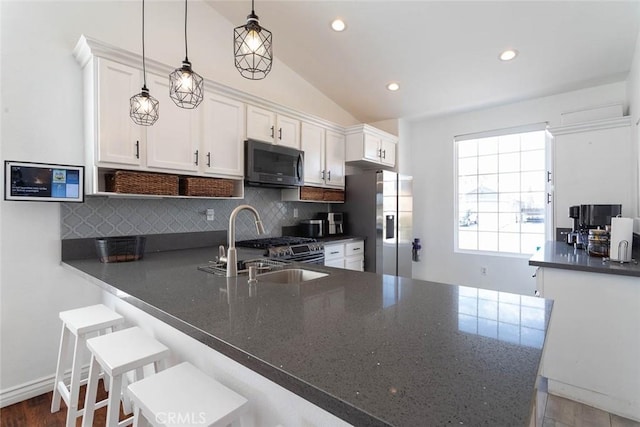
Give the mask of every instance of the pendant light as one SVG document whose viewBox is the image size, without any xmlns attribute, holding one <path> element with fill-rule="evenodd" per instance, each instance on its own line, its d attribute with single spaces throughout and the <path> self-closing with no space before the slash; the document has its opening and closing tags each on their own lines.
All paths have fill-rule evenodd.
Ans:
<svg viewBox="0 0 640 427">
<path fill-rule="evenodd" d="M 149 94 L 149 90 L 146 86 L 146 70 L 145 59 L 144 36 L 144 20 L 145 16 L 144 7 L 144 0 L 142 0 L 142 48 L 143 70 L 143 86 L 140 93 L 130 98 L 130 116 L 135 123 L 139 125 L 148 126 L 152 125 L 158 120 L 159 114 L 159 102 Z"/>
<path fill-rule="evenodd" d="M 235 65 L 243 77 L 253 80 L 259 80 L 265 78 L 267 74 L 271 71 L 272 63 L 272 33 L 259 25 L 258 17 L 254 11 L 254 0 L 252 0 L 252 8 L 251 12 L 247 17 L 247 24 L 234 28 L 234 47 Z"/>
<path fill-rule="evenodd" d="M 194 109 L 200 104 L 203 98 L 203 78 L 192 70 L 191 64 L 188 59 L 187 42 L 187 0 L 185 0 L 185 58 L 182 63 L 182 66 L 174 71 L 169 75 L 170 81 L 170 91 L 169 95 L 176 105 L 182 108 L 189 109 Z"/>
</svg>

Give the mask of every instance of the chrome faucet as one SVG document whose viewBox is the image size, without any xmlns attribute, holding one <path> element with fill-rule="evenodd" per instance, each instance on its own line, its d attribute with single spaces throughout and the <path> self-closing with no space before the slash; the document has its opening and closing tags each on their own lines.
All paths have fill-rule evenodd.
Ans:
<svg viewBox="0 0 640 427">
<path fill-rule="evenodd" d="M 228 236 L 228 245 L 229 245 L 226 256 L 227 266 L 226 273 L 226 277 L 232 277 L 237 276 L 237 254 L 235 244 L 235 220 L 238 213 L 243 210 L 248 210 L 252 212 L 254 216 L 258 234 L 264 234 L 264 228 L 258 212 L 255 208 L 249 205 L 240 205 L 232 211 L 229 219 Z"/>
</svg>

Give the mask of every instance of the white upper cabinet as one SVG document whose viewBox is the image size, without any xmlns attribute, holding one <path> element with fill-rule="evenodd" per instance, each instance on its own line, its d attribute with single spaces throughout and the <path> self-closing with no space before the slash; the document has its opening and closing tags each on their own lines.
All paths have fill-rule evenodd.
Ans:
<svg viewBox="0 0 640 427">
<path fill-rule="evenodd" d="M 203 108 L 204 113 L 203 128 L 203 141 L 200 160 L 200 168 L 203 173 L 243 178 L 244 174 L 244 149 L 245 109 L 243 103 L 214 94 L 205 93 L 203 104 L 198 108 Z"/>
<path fill-rule="evenodd" d="M 254 139 L 267 142 L 274 142 L 275 132 L 276 131 L 275 126 L 276 115 L 274 112 L 250 105 L 247 105 L 247 139 Z"/>
<path fill-rule="evenodd" d="M 362 166 L 375 166 L 379 165 L 394 169 L 396 160 L 397 137 L 368 125 L 358 125 L 350 127 L 346 131 L 346 162 L 352 162 L 357 165 Z"/>
<path fill-rule="evenodd" d="M 143 163 L 141 158 L 144 152 L 144 129 L 133 122 L 129 115 L 129 101 L 130 97 L 140 92 L 142 85 L 142 74 L 140 70 L 104 59 L 96 58 L 96 75 L 92 74 L 93 69 L 89 66 L 85 71 L 85 79 L 91 81 L 96 85 L 99 96 L 91 97 L 91 93 L 85 92 L 87 112 L 87 120 L 91 123 L 96 123 L 96 133 L 90 134 L 96 158 L 91 160 L 97 164 L 121 164 L 129 166 L 139 166 Z M 95 115 L 91 110 L 95 108 Z"/>
<path fill-rule="evenodd" d="M 247 105 L 247 138 L 300 149 L 300 121 L 289 117 L 277 114 L 275 112 L 251 105 Z"/>
<path fill-rule="evenodd" d="M 635 162 L 633 156 L 628 155 L 634 151 L 631 135 L 632 120 L 628 116 L 583 123 L 552 127 L 548 130 L 554 136 L 553 149 L 555 167 L 553 179 L 554 195 L 555 227 L 572 227 L 573 225 L 568 215 L 570 206 L 584 204 L 622 204 L 622 216 L 631 216 L 634 208 L 633 183 L 635 179 Z M 561 167 L 569 164 L 572 167 Z"/>
<path fill-rule="evenodd" d="M 345 182 L 345 138 L 344 134 L 329 130 L 327 129 L 325 139 L 325 168 L 326 172 L 325 177 L 325 185 L 329 187 L 344 188 Z"/>
<path fill-rule="evenodd" d="M 385 165 L 392 167 L 395 167 L 396 160 L 396 156 L 397 138 L 382 137 L 380 142 L 381 152 L 381 157 L 380 162 Z"/>
<path fill-rule="evenodd" d="M 148 74 L 147 83 L 151 96 L 155 97 L 160 103 L 158 120 L 154 125 L 147 127 L 147 164 L 149 168 L 173 171 L 180 171 L 197 172 L 200 160 L 201 162 L 199 148 L 201 138 L 199 127 L 201 119 L 201 106 L 195 109 L 183 109 L 174 104 L 169 95 L 170 84 L 168 76 Z"/>
<path fill-rule="evenodd" d="M 277 129 L 275 140 L 275 144 L 286 146 L 297 149 L 300 149 L 300 121 L 295 119 L 280 115 L 277 115 L 276 119 Z"/>
<path fill-rule="evenodd" d="M 302 122 L 301 127 L 301 148 L 304 152 L 305 161 L 304 166 L 304 179 L 305 185 L 339 188 L 344 188 L 344 178 L 345 172 L 344 157 L 345 143 L 343 134 L 330 130 L 326 130 L 320 126 L 309 123 Z"/>
<path fill-rule="evenodd" d="M 319 126 L 304 122 L 301 125 L 301 148 L 304 153 L 304 181 L 305 185 L 315 185 L 320 186 L 324 185 L 325 165 L 325 155 L 324 151 L 325 143 L 325 129 Z"/>
</svg>

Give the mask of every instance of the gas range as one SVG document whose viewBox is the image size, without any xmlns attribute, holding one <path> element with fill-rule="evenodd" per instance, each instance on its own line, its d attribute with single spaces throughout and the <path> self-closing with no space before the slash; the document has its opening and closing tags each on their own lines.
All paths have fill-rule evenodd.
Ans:
<svg viewBox="0 0 640 427">
<path fill-rule="evenodd" d="M 235 242 L 237 247 L 264 249 L 265 253 L 264 255 L 270 258 L 274 258 L 305 263 L 324 264 L 324 246 L 322 242 L 318 242 L 312 238 L 285 236 L 280 237 L 275 237 L 247 240 Z"/>
</svg>

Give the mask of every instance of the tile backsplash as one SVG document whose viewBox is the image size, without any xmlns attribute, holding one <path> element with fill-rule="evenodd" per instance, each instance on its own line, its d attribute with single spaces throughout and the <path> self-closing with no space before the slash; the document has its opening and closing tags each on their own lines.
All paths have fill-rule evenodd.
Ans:
<svg viewBox="0 0 640 427">
<path fill-rule="evenodd" d="M 314 217 L 316 212 L 328 211 L 328 204 L 318 203 L 284 202 L 280 200 L 280 189 L 246 187 L 244 200 L 231 199 L 223 200 L 201 199 L 149 199 L 94 197 L 90 196 L 85 198 L 85 203 L 61 203 L 61 239 L 67 239 L 144 234 L 156 234 L 224 230 L 228 229 L 229 216 L 234 208 L 241 204 L 248 204 L 256 208 L 260 214 L 267 236 L 281 236 L 281 227 L 295 225 L 299 220 Z M 238 240 L 256 238 L 257 234 L 253 217 L 249 212 L 240 212 L 236 222 L 236 236 Z M 206 221 L 206 209 L 214 209 L 215 221 Z M 298 208 L 298 218 L 293 217 L 293 208 Z"/>
</svg>

